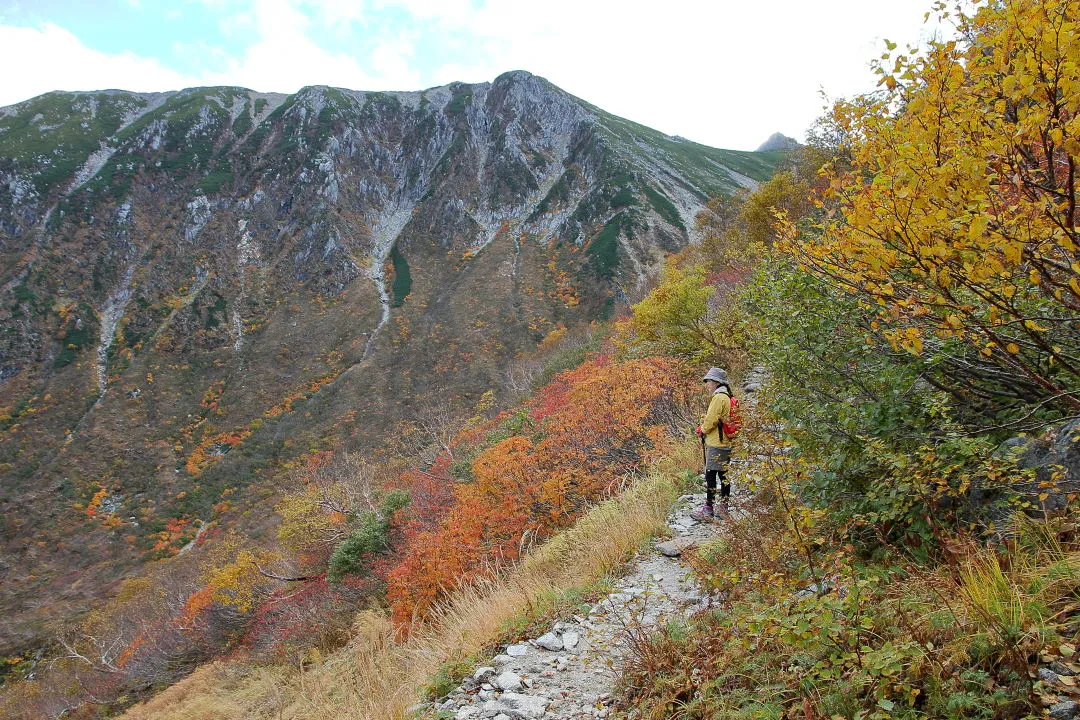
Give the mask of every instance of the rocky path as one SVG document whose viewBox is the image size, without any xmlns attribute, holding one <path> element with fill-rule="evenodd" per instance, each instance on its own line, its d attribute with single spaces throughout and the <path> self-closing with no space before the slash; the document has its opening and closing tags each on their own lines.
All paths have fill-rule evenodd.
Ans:
<svg viewBox="0 0 1080 720">
<path fill-rule="evenodd" d="M 630 639 L 647 634 L 670 620 L 689 615 L 707 606 L 710 600 L 699 591 L 688 566 L 678 557 L 683 551 L 722 532 L 723 523 L 698 523 L 690 514 L 704 502 L 704 495 L 685 495 L 677 502 L 668 519 L 674 537 L 642 551 L 631 561 L 628 574 L 617 583 L 614 592 L 590 609 L 589 615 L 563 618 L 548 633 L 526 642 L 505 647 L 488 666 L 479 668 L 446 698 L 435 705 L 439 716 L 465 720 L 488 720 L 604 718 L 610 713 L 617 671 L 629 651 Z"/>
</svg>

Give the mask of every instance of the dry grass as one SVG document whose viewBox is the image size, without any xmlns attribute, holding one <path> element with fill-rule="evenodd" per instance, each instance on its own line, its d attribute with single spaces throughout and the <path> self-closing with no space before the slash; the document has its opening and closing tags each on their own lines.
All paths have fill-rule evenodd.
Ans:
<svg viewBox="0 0 1080 720">
<path fill-rule="evenodd" d="M 338 717 L 402 720 L 409 717 L 409 708 L 421 700 L 422 689 L 445 662 L 483 652 L 516 618 L 542 611 L 551 597 L 591 585 L 624 563 L 646 539 L 665 530 L 668 509 L 680 491 L 675 475 L 699 462 L 697 445 L 688 444 L 626 490 L 589 511 L 575 526 L 547 541 L 518 566 L 494 579 L 457 592 L 428 622 L 415 628 L 405 642 L 395 642 L 393 627 L 384 615 L 367 611 L 357 616 L 349 645 L 304 672 L 282 668 L 254 668 L 216 663 L 200 670 L 147 703 L 134 707 L 124 717 L 130 720 L 180 720 L 274 718 L 293 720 Z"/>
<path fill-rule="evenodd" d="M 282 686 L 289 672 L 283 668 L 265 668 L 240 667 L 231 663 L 216 662 L 200 668 L 191 675 L 164 691 L 148 702 L 132 709 L 125 717 L 144 718 L 183 718 L 187 720 L 215 720 L 221 718 L 276 717 L 283 707 Z"/>
</svg>

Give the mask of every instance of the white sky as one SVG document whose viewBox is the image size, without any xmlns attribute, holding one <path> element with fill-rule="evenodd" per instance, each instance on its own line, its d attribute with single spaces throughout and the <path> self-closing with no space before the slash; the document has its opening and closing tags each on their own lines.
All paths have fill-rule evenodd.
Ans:
<svg viewBox="0 0 1080 720">
<path fill-rule="evenodd" d="M 603 109 L 666 132 L 718 147 L 753 150 L 775 130 L 799 139 L 825 106 L 821 91 L 834 98 L 872 90 L 876 81 L 868 63 L 883 52 L 885 38 L 904 45 L 926 38 L 934 29 L 923 22 L 933 0 L 803 0 L 620 2 L 589 0 L 548 0 L 542 4 L 501 0 L 0 0 L 0 107 L 49 91 L 118 88 L 141 91 L 178 89 L 198 85 L 239 85 L 262 91 L 292 92 L 305 85 L 328 84 L 362 90 L 416 90 L 453 81 L 489 81 L 505 70 L 526 69 Z"/>
</svg>

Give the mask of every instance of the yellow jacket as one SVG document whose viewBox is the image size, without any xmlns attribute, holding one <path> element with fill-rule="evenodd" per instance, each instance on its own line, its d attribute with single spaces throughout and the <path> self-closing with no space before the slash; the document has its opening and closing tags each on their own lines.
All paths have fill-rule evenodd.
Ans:
<svg viewBox="0 0 1080 720">
<path fill-rule="evenodd" d="M 731 406 L 730 397 L 723 389 L 718 389 L 711 397 L 708 409 L 701 422 L 701 428 L 705 436 L 705 444 L 714 447 L 727 446 L 727 440 L 723 435 L 722 422 L 729 418 Z"/>
</svg>

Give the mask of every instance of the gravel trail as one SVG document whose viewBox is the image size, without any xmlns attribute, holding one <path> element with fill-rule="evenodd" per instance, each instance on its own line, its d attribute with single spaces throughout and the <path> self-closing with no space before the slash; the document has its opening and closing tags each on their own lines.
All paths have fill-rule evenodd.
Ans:
<svg viewBox="0 0 1080 720">
<path fill-rule="evenodd" d="M 613 592 L 590 609 L 588 615 L 563 618 L 542 636 L 503 648 L 488 667 L 480 667 L 453 692 L 434 706 L 441 717 L 452 717 L 456 720 L 490 720 L 604 718 L 611 712 L 615 679 L 629 651 L 629 639 L 660 627 L 674 618 L 684 618 L 709 606 L 710 599 L 700 591 L 687 564 L 677 554 L 722 532 L 723 521 L 699 523 L 690 514 L 705 501 L 703 495 L 682 495 L 667 519 L 673 536 L 643 549 L 629 564 L 629 572 L 617 582 Z"/>
</svg>

